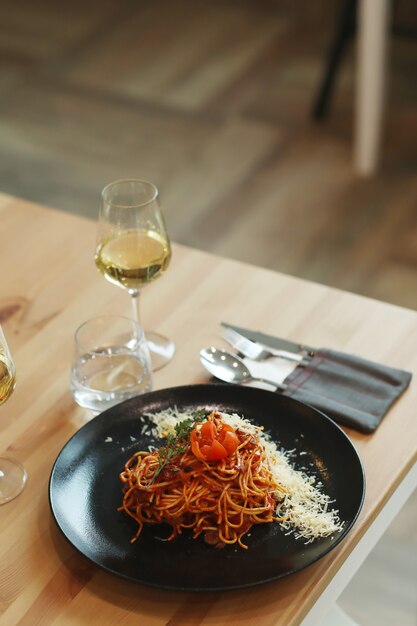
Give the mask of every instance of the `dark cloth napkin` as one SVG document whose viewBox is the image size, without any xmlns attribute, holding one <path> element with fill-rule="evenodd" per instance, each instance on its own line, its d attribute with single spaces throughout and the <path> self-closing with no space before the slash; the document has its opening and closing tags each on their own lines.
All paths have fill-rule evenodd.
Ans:
<svg viewBox="0 0 417 626">
<path fill-rule="evenodd" d="M 305 367 L 297 367 L 284 381 L 286 388 L 282 393 L 317 408 L 336 421 L 351 428 L 367 433 L 375 431 L 391 406 L 409 385 L 412 376 L 409 372 L 381 365 L 349 354 L 327 349 L 318 349 Z"/>
</svg>

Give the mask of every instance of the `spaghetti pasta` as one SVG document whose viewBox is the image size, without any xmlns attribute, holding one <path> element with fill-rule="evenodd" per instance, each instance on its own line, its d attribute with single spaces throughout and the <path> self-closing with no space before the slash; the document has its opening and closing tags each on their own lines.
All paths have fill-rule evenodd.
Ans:
<svg viewBox="0 0 417 626">
<path fill-rule="evenodd" d="M 286 489 L 274 479 L 268 456 L 256 433 L 239 428 L 234 429 L 225 423 L 220 413 L 214 412 L 203 422 L 191 422 L 191 428 L 187 434 L 177 439 L 170 449 L 166 447 L 153 452 L 143 451 L 136 452 L 127 462 L 120 478 L 123 484 L 123 502 L 121 508 L 138 523 L 138 529 L 131 542 L 137 541 L 145 524 L 169 524 L 172 528 L 168 541 L 175 539 L 185 529 L 191 529 L 195 539 L 202 534 L 206 542 L 217 547 L 238 543 L 242 548 L 248 549 L 242 538 L 253 525 L 284 520 L 276 514 L 277 504 L 285 497 Z"/>
</svg>

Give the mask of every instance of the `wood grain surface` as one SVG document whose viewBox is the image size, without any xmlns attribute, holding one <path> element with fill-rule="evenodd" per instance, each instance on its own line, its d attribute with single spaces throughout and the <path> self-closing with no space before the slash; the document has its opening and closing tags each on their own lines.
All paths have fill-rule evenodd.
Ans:
<svg viewBox="0 0 417 626">
<path fill-rule="evenodd" d="M 27 487 L 17 499 L 0 508 L 0 625 L 77 624 L 206 625 L 241 624 L 257 626 L 298 624 L 359 540 L 417 456 L 416 389 L 413 382 L 372 437 L 348 431 L 366 466 L 367 491 L 364 508 L 352 532 L 333 552 L 301 573 L 251 590 L 222 593 L 192 594 L 162 591 L 125 582 L 98 570 L 68 544 L 55 526 L 49 511 L 47 485 L 52 464 L 63 445 L 91 416 L 73 402 L 69 386 L 73 334 L 78 325 L 89 317 L 108 312 L 129 314 L 128 294 L 107 283 L 94 268 L 95 224 L 83 218 L 67 215 L 3 195 L 0 199 L 2 281 L 0 295 L 0 319 L 16 363 L 18 383 L 12 398 L 1 408 L 0 431 L 0 452 L 16 456 L 26 465 L 29 476 Z M 417 313 L 263 269 L 222 258 L 175 244 L 172 264 L 164 278 L 144 289 L 142 304 L 143 322 L 175 339 L 178 351 L 172 363 L 154 375 L 155 389 L 209 380 L 198 361 L 199 348 L 213 344 L 222 346 L 219 323 L 223 320 L 315 345 L 340 349 L 417 373 Z"/>
</svg>

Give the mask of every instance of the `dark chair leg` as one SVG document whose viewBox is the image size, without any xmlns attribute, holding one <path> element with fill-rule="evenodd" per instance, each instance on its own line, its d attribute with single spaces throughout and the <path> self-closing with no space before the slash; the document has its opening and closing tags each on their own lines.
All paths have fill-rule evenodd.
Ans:
<svg viewBox="0 0 417 626">
<path fill-rule="evenodd" d="M 322 120 L 326 115 L 329 109 L 331 96 L 335 78 L 349 40 L 355 31 L 357 0 L 344 0 L 337 26 L 337 32 L 331 46 L 326 68 L 324 74 L 315 102 L 312 109 L 312 116 L 317 121 Z"/>
</svg>

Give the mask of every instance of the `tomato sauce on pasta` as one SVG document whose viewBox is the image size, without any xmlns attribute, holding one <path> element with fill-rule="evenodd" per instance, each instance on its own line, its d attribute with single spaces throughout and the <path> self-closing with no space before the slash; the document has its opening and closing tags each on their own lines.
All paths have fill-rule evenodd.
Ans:
<svg viewBox="0 0 417 626">
<path fill-rule="evenodd" d="M 236 543 L 247 550 L 243 538 L 254 525 L 265 524 L 285 519 L 276 515 L 277 504 L 285 495 L 286 489 L 274 480 L 267 454 L 256 433 L 232 428 L 223 421 L 220 413 L 213 412 L 203 421 L 194 422 L 185 436 L 174 442 L 171 451 L 167 447 L 154 451 L 138 451 L 129 459 L 120 475 L 123 486 L 123 500 L 120 510 L 124 510 L 138 525 L 137 532 L 130 541 L 134 542 L 139 538 L 145 524 L 169 524 L 172 531 L 166 540 L 172 541 L 186 529 L 190 530 L 194 539 L 202 535 L 208 544 L 220 547 Z"/>
</svg>

